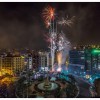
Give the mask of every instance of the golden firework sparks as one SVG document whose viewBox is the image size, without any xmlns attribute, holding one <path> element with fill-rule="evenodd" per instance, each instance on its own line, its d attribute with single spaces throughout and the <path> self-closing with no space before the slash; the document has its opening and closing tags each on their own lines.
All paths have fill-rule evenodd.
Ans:
<svg viewBox="0 0 100 100">
<path fill-rule="evenodd" d="M 49 27 L 51 23 L 51 22 L 54 18 L 55 10 L 53 7 L 49 6 L 47 6 L 47 7 L 43 9 L 43 13 L 42 13 L 44 21 L 45 21 L 46 27 Z"/>
</svg>

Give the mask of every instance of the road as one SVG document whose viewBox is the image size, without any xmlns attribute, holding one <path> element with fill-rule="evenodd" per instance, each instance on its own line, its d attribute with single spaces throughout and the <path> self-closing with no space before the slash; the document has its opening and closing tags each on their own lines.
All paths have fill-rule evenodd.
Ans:
<svg viewBox="0 0 100 100">
<path fill-rule="evenodd" d="M 82 79 L 76 76 L 75 77 L 75 78 L 79 87 L 80 93 L 79 91 L 79 96 L 77 97 L 82 98 L 87 98 L 91 97 L 90 93 L 89 88 L 91 85 L 89 83 Z"/>
</svg>

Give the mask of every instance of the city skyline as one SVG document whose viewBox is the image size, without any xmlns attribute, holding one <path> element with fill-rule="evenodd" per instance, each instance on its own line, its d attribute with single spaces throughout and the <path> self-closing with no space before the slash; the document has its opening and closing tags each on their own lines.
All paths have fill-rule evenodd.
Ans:
<svg viewBox="0 0 100 100">
<path fill-rule="evenodd" d="M 78 3 L 62 2 L 64 3 L 58 2 L 17 2 L 7 2 L 5 3 L 1 2 L 0 5 L 0 98 L 89 98 L 100 97 L 100 42 L 99 37 L 100 37 L 99 33 L 100 29 L 99 27 L 100 19 L 100 3 L 82 3 L 76 2 Z"/>
</svg>

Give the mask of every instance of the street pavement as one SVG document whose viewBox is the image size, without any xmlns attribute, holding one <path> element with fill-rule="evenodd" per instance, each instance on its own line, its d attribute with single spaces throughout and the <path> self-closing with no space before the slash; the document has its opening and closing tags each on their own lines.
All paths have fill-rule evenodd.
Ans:
<svg viewBox="0 0 100 100">
<path fill-rule="evenodd" d="M 77 97 L 82 98 L 90 98 L 91 97 L 89 89 L 89 87 L 92 85 L 90 84 L 84 80 L 76 76 L 74 76 L 76 80 L 79 87 L 79 96 Z"/>
</svg>

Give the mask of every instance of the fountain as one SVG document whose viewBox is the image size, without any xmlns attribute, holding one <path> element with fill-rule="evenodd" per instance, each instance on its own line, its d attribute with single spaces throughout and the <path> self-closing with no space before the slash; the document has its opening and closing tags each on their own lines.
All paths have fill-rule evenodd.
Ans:
<svg viewBox="0 0 100 100">
<path fill-rule="evenodd" d="M 49 93 L 56 90 L 56 89 L 60 88 L 59 84 L 55 83 L 56 82 L 51 82 L 48 77 L 50 76 L 47 75 L 46 79 L 42 82 L 40 82 L 35 85 L 37 87 L 35 89 L 40 91 L 43 92 L 49 92 Z"/>
</svg>

